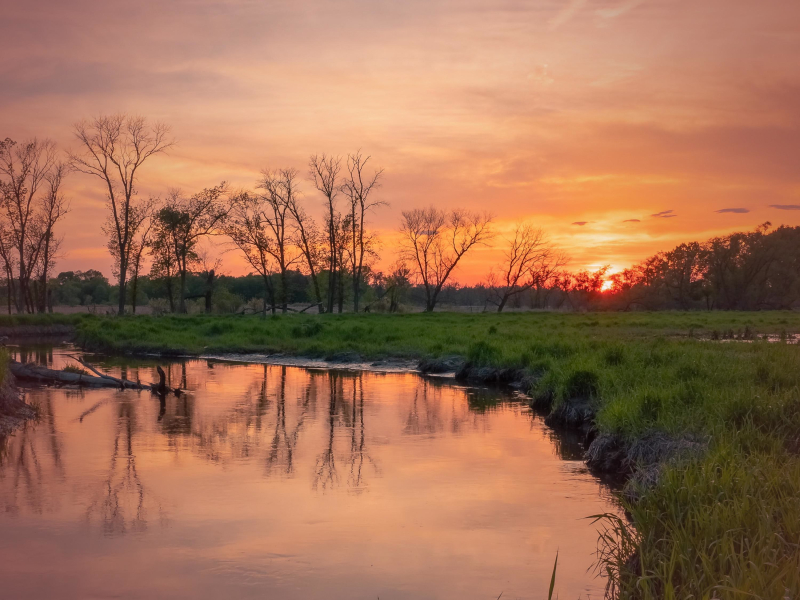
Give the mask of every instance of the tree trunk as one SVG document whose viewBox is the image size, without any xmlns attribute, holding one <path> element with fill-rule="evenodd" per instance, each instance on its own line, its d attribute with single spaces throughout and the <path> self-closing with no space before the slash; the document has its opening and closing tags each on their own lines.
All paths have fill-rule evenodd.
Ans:
<svg viewBox="0 0 800 600">
<path fill-rule="evenodd" d="M 338 279 L 338 311 L 340 315 L 343 312 L 344 296 L 344 278 L 340 271 Z"/>
<path fill-rule="evenodd" d="M 281 291 L 280 295 L 281 305 L 281 312 L 286 315 L 287 311 L 287 271 L 285 267 L 282 267 L 281 272 Z"/>
<path fill-rule="evenodd" d="M 502 312 L 510 296 L 511 295 L 507 293 L 502 296 L 500 301 L 498 304 L 497 311 L 498 313 Z"/>
<path fill-rule="evenodd" d="M 172 276 L 167 276 L 165 282 L 167 290 L 167 294 L 170 308 L 170 312 L 175 313 L 174 299 L 173 280 Z"/>
<path fill-rule="evenodd" d="M 354 271 L 353 278 L 353 303 L 354 313 L 358 314 L 359 310 L 359 302 L 360 280 L 360 275 L 358 271 Z"/>
<path fill-rule="evenodd" d="M 126 298 L 127 286 L 126 275 L 127 265 L 120 265 L 120 275 L 118 281 L 119 287 L 118 315 L 124 315 L 125 311 L 125 302 Z"/>
<path fill-rule="evenodd" d="M 180 275 L 179 303 L 178 312 L 182 314 L 187 314 L 185 299 L 186 273 L 186 270 L 182 268 Z"/>
<path fill-rule="evenodd" d="M 327 311 L 330 315 L 334 312 L 334 308 L 336 295 L 336 264 L 334 259 L 331 264 L 331 269 L 329 273 L 328 292 L 328 306 Z"/>
<path fill-rule="evenodd" d="M 136 314 L 137 301 L 138 283 L 138 267 L 134 274 L 132 282 L 131 281 L 132 287 L 132 296 L 131 300 L 132 306 L 132 314 Z"/>
<path fill-rule="evenodd" d="M 215 276 L 215 272 L 212 268 L 208 273 L 207 277 L 205 299 L 205 313 L 209 315 L 212 311 L 212 301 L 213 289 Z"/>
</svg>

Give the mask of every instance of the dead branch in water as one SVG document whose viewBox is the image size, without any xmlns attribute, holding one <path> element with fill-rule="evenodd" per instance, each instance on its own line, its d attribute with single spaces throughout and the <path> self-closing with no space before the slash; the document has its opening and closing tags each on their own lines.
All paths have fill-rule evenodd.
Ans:
<svg viewBox="0 0 800 600">
<path fill-rule="evenodd" d="M 173 389 L 166 387 L 165 374 L 161 367 L 157 367 L 160 380 L 158 384 L 150 383 L 135 382 L 126 379 L 118 378 L 103 373 L 80 358 L 69 355 L 69 356 L 97 375 L 95 376 L 86 374 L 54 369 L 28 363 L 21 363 L 13 360 L 9 362 L 11 371 L 15 377 L 24 380 L 94 387 L 107 387 L 111 388 L 147 390 L 162 394 L 172 392 L 177 395 L 181 395 L 181 390 L 177 388 Z"/>
</svg>

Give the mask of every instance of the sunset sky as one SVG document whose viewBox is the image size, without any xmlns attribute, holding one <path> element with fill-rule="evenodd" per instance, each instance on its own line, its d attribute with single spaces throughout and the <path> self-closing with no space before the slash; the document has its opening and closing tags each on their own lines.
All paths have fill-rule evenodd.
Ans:
<svg viewBox="0 0 800 600">
<path fill-rule="evenodd" d="M 800 225 L 800 2 L 793 0 L 365 0 L 320 1 L 193 0 L 157 1 L 32 0 L 4 3 L 0 24 L 2 79 L 0 87 L 0 135 L 21 141 L 31 136 L 54 138 L 62 149 L 78 149 L 70 129 L 75 121 L 98 114 L 125 111 L 168 123 L 178 143 L 168 156 L 154 158 L 143 170 L 139 193 L 163 196 L 173 186 L 189 192 L 227 180 L 235 187 L 252 187 L 261 168 L 291 166 L 304 172 L 311 152 L 345 153 L 361 148 L 386 173 L 379 196 L 391 205 L 374 213 L 373 225 L 384 232 L 383 265 L 393 260 L 400 210 L 432 204 L 492 211 L 502 232 L 524 219 L 540 225 L 571 255 L 573 269 L 610 264 L 616 270 L 674 244 L 755 226 L 768 220 L 775 224 Z M 106 214 L 101 182 L 74 173 L 67 184 L 73 210 L 62 225 L 66 254 L 55 270 L 99 268 L 110 276 L 110 264 L 100 227 Z M 465 263 L 457 278 L 468 284 L 484 278 L 497 252 L 484 249 Z M 234 275 L 246 271 L 233 251 L 225 256 L 226 271 Z M 322 198 L 307 185 L 305 203 L 319 213 Z"/>
</svg>

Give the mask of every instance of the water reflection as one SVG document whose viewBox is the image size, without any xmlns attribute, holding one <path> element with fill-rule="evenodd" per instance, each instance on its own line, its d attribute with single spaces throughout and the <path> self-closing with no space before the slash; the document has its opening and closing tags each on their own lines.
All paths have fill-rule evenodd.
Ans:
<svg viewBox="0 0 800 600">
<path fill-rule="evenodd" d="M 169 386 L 191 390 L 179 396 L 115 390 L 28 389 L 28 400 L 41 406 L 42 418 L 0 444 L 0 501 L 5 510 L 0 519 L 0 577 L 17 596 L 72 597 L 115 595 L 168 598 L 178 588 L 184 597 L 385 598 L 433 598 L 538 597 L 546 587 L 555 551 L 559 548 L 559 589 L 563 597 L 601 596 L 602 584 L 589 574 L 596 537 L 584 516 L 613 509 L 609 491 L 588 474 L 580 461 L 580 443 L 546 429 L 526 405 L 496 391 L 464 388 L 410 375 L 306 370 L 287 366 L 239 365 L 193 360 L 164 365 Z M 154 361 L 92 358 L 112 374 L 142 381 L 157 381 Z M 60 367 L 69 362 L 68 351 L 18 349 L 18 357 Z M 52 574 L 32 579 L 22 561 L 34 559 Z M 80 575 L 65 587 L 66 570 Z"/>
</svg>

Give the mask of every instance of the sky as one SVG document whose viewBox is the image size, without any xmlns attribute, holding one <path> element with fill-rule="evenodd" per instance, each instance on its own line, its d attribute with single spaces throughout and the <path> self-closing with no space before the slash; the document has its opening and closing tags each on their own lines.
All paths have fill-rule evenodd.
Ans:
<svg viewBox="0 0 800 600">
<path fill-rule="evenodd" d="M 235 188 L 253 188 L 262 168 L 295 167 L 305 174 L 310 153 L 345 154 L 361 149 L 385 173 L 378 197 L 390 205 L 373 213 L 371 224 L 383 237 L 381 267 L 395 259 L 401 211 L 430 205 L 492 212 L 498 234 L 494 248 L 480 249 L 466 259 L 457 276 L 462 283 L 480 282 L 498 259 L 505 235 L 522 220 L 541 227 L 570 256 L 572 269 L 611 265 L 613 272 L 679 243 L 752 228 L 764 222 L 800 226 L 800 2 L 781 0 L 349 0 L 228 0 L 118 1 L 2 0 L 0 75 L 0 136 L 21 141 L 33 136 L 53 138 L 63 150 L 78 149 L 71 127 L 80 119 L 124 111 L 169 124 L 177 144 L 166 156 L 154 157 L 141 171 L 139 194 L 165 196 L 170 187 L 192 192 L 227 181 Z M 64 255 L 55 270 L 98 268 L 110 276 L 110 262 L 100 228 L 105 218 L 105 200 L 99 180 L 73 173 L 66 187 L 73 209 L 63 222 Z M 322 198 L 306 183 L 303 198 L 311 213 L 321 215 Z M 226 273 L 246 273 L 242 259 L 231 250 L 223 256 Z M 225 241 L 217 238 L 209 246 L 224 252 Z"/>
</svg>

